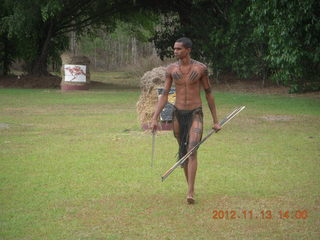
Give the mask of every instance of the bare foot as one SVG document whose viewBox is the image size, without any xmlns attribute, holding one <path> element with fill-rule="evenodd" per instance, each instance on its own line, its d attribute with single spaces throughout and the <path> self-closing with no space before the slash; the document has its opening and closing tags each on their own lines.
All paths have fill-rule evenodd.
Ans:
<svg viewBox="0 0 320 240">
<path fill-rule="evenodd" d="M 194 204 L 195 202 L 194 198 L 192 198 L 194 197 L 189 195 L 187 198 L 187 203 L 190 204 Z"/>
</svg>

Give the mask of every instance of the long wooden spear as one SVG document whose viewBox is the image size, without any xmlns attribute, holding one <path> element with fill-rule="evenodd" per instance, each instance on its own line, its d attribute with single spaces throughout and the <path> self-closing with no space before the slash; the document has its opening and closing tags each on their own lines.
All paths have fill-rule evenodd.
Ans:
<svg viewBox="0 0 320 240">
<path fill-rule="evenodd" d="M 205 141 L 215 132 L 217 132 L 216 130 L 212 129 L 205 138 L 204 138 L 188 152 L 180 159 L 161 177 L 162 181 L 164 181 L 177 167 L 181 165 L 189 158 L 192 153 L 198 149 L 201 144 Z M 227 123 L 234 117 L 239 113 L 246 107 L 244 106 L 243 106 L 236 109 L 221 121 L 219 124 L 221 127 L 225 125 Z"/>
</svg>

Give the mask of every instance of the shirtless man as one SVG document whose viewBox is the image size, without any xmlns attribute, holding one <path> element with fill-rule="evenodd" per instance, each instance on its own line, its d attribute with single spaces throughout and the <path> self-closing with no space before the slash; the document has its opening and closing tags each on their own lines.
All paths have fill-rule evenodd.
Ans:
<svg viewBox="0 0 320 240">
<path fill-rule="evenodd" d="M 208 68 L 203 64 L 190 58 L 192 43 L 190 39 L 184 37 L 177 40 L 174 45 L 174 54 L 178 61 L 172 64 L 167 67 L 164 91 L 160 98 L 153 117 L 151 126 L 152 132 L 156 131 L 159 116 L 168 99 L 168 94 L 173 82 L 174 82 L 176 90 L 176 97 L 175 108 L 173 114 L 173 131 L 179 145 L 179 159 L 182 157 L 200 141 L 201 141 L 203 129 L 203 121 L 202 104 L 200 94 L 200 88 L 203 87 L 208 105 L 210 109 L 213 121 L 213 127 L 216 131 L 221 128 L 218 123 L 218 121 L 214 99 L 211 93 L 211 89 L 208 76 Z M 193 204 L 195 202 L 194 197 L 194 187 L 197 168 L 197 155 L 195 151 L 183 165 L 184 171 L 188 185 L 187 200 L 188 204 Z"/>
</svg>

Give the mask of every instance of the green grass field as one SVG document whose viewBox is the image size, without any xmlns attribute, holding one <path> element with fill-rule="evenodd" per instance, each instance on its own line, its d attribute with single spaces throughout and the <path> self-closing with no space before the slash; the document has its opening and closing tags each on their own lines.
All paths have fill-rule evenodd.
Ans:
<svg viewBox="0 0 320 240">
<path fill-rule="evenodd" d="M 78 239 L 191 239 L 253 239 L 320 239 L 320 233 L 320 163 L 320 100 L 313 98 L 227 93 L 219 92 L 215 94 L 220 119 L 237 107 L 243 105 L 247 107 L 243 112 L 201 146 L 198 153 L 199 163 L 196 185 L 196 205 L 187 205 L 185 199 L 187 188 L 182 170 L 178 169 L 162 184 L 160 177 L 175 161 L 177 145 L 171 132 L 160 132 L 156 138 L 155 167 L 150 167 L 152 136 L 148 133 L 141 131 L 137 118 L 135 106 L 139 96 L 139 90 L 95 90 L 63 93 L 57 90 L 0 89 L 0 239 L 50 239 L 54 240 L 63 239 L 73 240 Z M 210 128 L 209 110 L 204 102 L 205 122 L 205 135 Z M 279 210 L 285 215 L 281 220 Z"/>
</svg>

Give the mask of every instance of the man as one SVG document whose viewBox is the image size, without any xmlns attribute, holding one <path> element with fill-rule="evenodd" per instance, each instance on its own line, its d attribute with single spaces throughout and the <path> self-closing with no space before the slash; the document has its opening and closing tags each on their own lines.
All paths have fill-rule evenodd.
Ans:
<svg viewBox="0 0 320 240">
<path fill-rule="evenodd" d="M 208 68 L 203 64 L 190 58 L 190 54 L 192 46 L 192 41 L 188 38 L 184 37 L 177 40 L 174 45 L 174 54 L 178 61 L 172 64 L 167 67 L 164 91 L 160 98 L 153 117 L 151 126 L 152 132 L 156 131 L 159 115 L 167 102 L 169 90 L 174 82 L 176 90 L 176 97 L 175 108 L 173 112 L 173 131 L 179 145 L 179 159 L 183 156 L 199 142 L 201 141 L 203 129 L 203 121 L 202 104 L 200 94 L 201 85 L 203 87 L 208 105 L 210 109 L 213 121 L 213 128 L 217 131 L 221 128 L 218 123 L 218 121 L 214 99 L 212 95 L 208 75 Z M 197 155 L 195 151 L 183 165 L 184 171 L 188 185 L 187 200 L 188 204 L 193 204 L 195 202 L 194 197 L 194 187 L 197 168 Z"/>
</svg>

